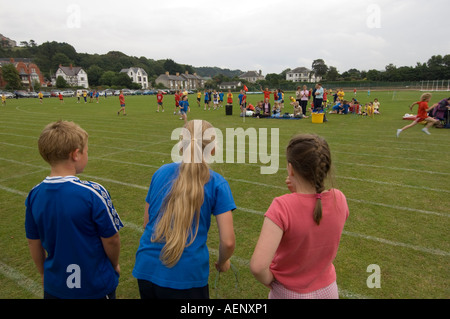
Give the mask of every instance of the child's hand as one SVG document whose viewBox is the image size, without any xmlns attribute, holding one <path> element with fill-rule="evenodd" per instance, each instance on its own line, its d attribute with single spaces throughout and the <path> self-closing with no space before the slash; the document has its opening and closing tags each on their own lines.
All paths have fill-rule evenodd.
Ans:
<svg viewBox="0 0 450 319">
<path fill-rule="evenodd" d="M 227 260 L 224 264 L 220 265 L 219 265 L 217 261 L 215 264 L 215 268 L 220 272 L 224 272 L 228 271 L 231 265 L 230 260 Z"/>
<path fill-rule="evenodd" d="M 292 193 L 294 193 L 296 191 L 295 187 L 292 183 L 289 176 L 288 175 L 285 181 L 286 184 L 288 188 L 291 192 Z"/>
</svg>

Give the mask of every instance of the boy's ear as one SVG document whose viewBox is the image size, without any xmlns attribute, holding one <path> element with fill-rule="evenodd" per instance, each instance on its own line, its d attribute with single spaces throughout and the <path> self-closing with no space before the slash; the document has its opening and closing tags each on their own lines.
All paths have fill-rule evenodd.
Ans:
<svg viewBox="0 0 450 319">
<path fill-rule="evenodd" d="M 70 153 L 70 159 L 74 161 L 78 161 L 80 157 L 80 149 L 76 148 L 78 149 L 76 149 Z"/>
</svg>

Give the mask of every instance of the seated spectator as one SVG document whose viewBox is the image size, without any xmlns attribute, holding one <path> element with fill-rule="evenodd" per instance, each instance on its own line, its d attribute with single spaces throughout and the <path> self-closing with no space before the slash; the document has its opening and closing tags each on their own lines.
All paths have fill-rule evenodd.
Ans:
<svg viewBox="0 0 450 319">
<path fill-rule="evenodd" d="M 262 103 L 262 111 L 260 117 L 269 117 L 271 114 L 271 105 L 269 101 L 269 98 L 266 98 L 264 103 Z"/>
<path fill-rule="evenodd" d="M 374 114 L 380 114 L 379 110 L 380 104 L 380 103 L 376 97 L 373 102 Z"/>
</svg>

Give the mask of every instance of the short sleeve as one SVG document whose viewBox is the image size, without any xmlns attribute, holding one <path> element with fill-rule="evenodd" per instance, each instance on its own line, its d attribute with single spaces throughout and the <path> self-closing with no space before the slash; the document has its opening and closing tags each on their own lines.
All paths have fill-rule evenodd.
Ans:
<svg viewBox="0 0 450 319">
<path fill-rule="evenodd" d="M 268 218 L 278 226 L 285 232 L 288 224 L 286 217 L 284 213 L 286 210 L 284 209 L 282 204 L 279 198 L 275 198 L 272 202 L 264 216 Z"/>
<path fill-rule="evenodd" d="M 97 184 L 99 188 L 95 187 L 98 196 L 94 196 L 93 209 L 92 215 L 94 221 L 98 227 L 99 235 L 104 238 L 108 238 L 112 236 L 118 232 L 123 226 L 123 224 L 113 204 L 109 194 L 106 189 L 101 186 L 102 185 Z"/>
<path fill-rule="evenodd" d="M 40 239 L 37 224 L 36 224 L 31 211 L 31 205 L 29 202 L 30 195 L 26 198 L 25 203 L 26 208 L 25 219 L 25 226 L 26 238 L 33 240 Z"/>
<path fill-rule="evenodd" d="M 216 199 L 215 204 L 213 208 L 212 213 L 214 216 L 222 214 L 226 212 L 231 211 L 236 209 L 236 207 L 231 191 L 230 187 L 227 181 L 225 179 L 223 182 L 218 185 L 215 189 L 215 197 Z"/>
</svg>

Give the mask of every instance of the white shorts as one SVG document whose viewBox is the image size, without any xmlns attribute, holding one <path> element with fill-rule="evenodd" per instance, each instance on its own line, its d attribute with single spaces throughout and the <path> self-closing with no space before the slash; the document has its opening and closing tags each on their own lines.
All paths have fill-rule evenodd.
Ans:
<svg viewBox="0 0 450 319">
<path fill-rule="evenodd" d="M 271 286 L 272 286 L 269 295 L 269 299 L 339 299 L 338 289 L 336 281 L 328 286 L 309 293 L 299 293 L 288 289 L 284 287 L 280 282 L 274 281 Z"/>
</svg>

